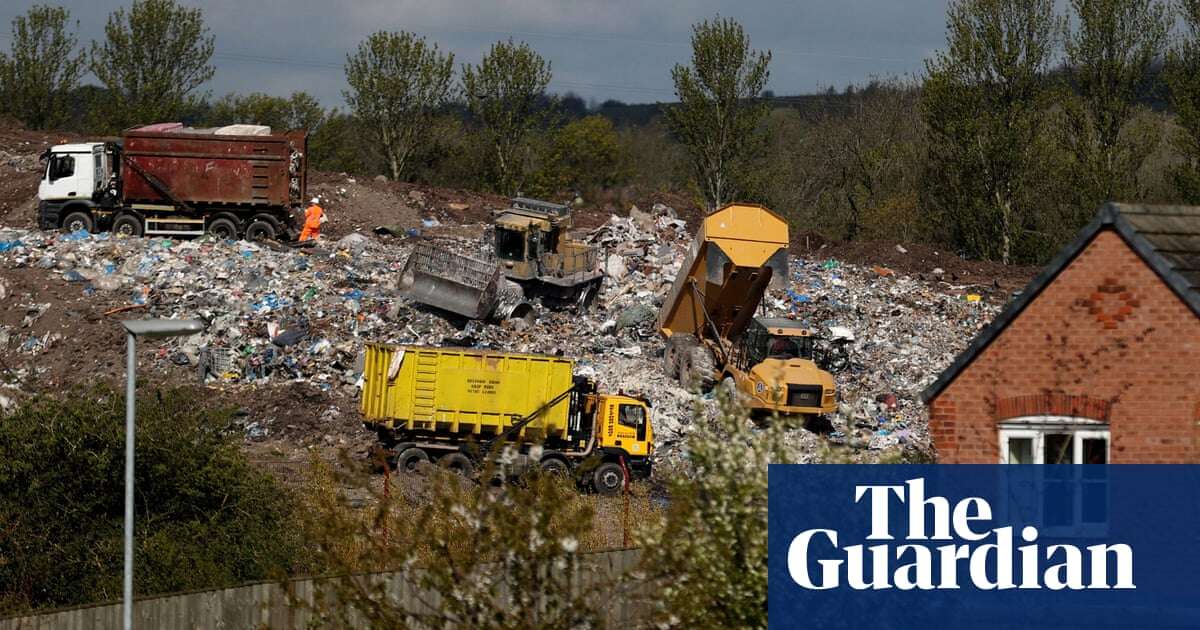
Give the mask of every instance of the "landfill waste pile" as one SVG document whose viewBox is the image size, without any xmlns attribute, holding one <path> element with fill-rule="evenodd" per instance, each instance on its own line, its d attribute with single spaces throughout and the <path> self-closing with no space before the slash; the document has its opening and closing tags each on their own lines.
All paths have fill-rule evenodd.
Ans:
<svg viewBox="0 0 1200 630">
<path fill-rule="evenodd" d="M 399 274 L 419 238 L 354 233 L 307 248 L 212 239 L 118 238 L 108 234 L 62 233 L 0 228 L 0 273 L 23 271 L 60 279 L 77 300 L 101 301 L 113 321 L 88 322 L 37 336 L 35 323 L 56 307 L 48 302 L 4 303 L 18 298 L 0 283 L 0 306 L 23 309 L 21 321 L 9 317 L 0 324 L 0 347 L 8 368 L 36 377 L 42 356 L 55 352 L 64 335 L 85 335 L 88 327 L 114 327 L 124 317 L 199 317 L 210 323 L 203 335 L 152 342 L 152 356 L 142 368 L 258 396 L 276 386 L 302 384 L 334 395 L 336 409 L 314 410 L 317 421 L 357 427 L 356 395 L 360 384 L 364 343 L 445 344 L 572 356 L 604 389 L 646 396 L 653 403 L 658 453 L 666 460 L 677 456 L 699 407 L 702 416 L 716 408 L 710 394 L 698 397 L 680 388 L 662 369 L 663 342 L 655 327 L 658 310 L 693 235 L 670 208 L 658 204 L 650 211 L 611 219 L 580 237 L 604 251 L 605 283 L 593 307 L 583 314 L 538 309 L 535 325 L 455 321 L 398 295 Z M 987 295 L 987 289 L 917 279 L 885 269 L 842 264 L 835 260 L 794 260 L 787 289 L 769 292 L 764 304 L 766 315 L 792 317 L 825 334 L 835 330 L 852 338 L 849 364 L 836 373 L 842 402 L 825 435 L 799 430 L 794 433 L 801 459 L 815 457 L 823 442 L 846 447 L 848 452 L 882 451 L 897 447 L 930 448 L 920 393 L 996 313 L 1005 296 Z M 480 252 L 484 225 L 460 226 L 437 244 L 466 255 Z M 280 435 L 292 418 L 246 418 L 247 438 L 254 440 Z"/>
</svg>

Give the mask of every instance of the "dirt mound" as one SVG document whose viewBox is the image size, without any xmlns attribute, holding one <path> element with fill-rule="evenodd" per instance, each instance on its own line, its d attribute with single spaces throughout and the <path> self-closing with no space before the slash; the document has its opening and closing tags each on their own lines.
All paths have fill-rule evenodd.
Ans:
<svg viewBox="0 0 1200 630">
<path fill-rule="evenodd" d="M 80 140 L 78 136 L 54 132 L 31 132 L 9 125 L 0 124 L 0 222 L 7 225 L 29 227 L 35 223 L 37 186 L 42 174 L 43 164 L 38 158 L 51 145 Z"/>
<path fill-rule="evenodd" d="M 507 207 L 507 198 L 496 195 L 383 180 L 376 178 L 361 178 L 339 173 L 314 172 L 310 177 L 309 193 L 320 197 L 324 208 L 329 211 L 330 220 L 323 232 L 335 239 L 352 232 L 367 232 L 378 226 L 398 226 L 404 229 L 427 229 L 431 226 L 446 224 L 470 224 L 490 221 L 492 211 Z"/>
<path fill-rule="evenodd" d="M 1038 268 L 964 259 L 952 253 L 926 244 L 873 241 L 831 241 L 814 232 L 806 232 L 793 235 L 791 250 L 793 255 L 816 260 L 832 259 L 869 267 L 880 267 L 925 279 L 938 279 L 957 284 L 990 286 L 1003 292 L 1010 292 L 1024 287 L 1038 272 Z"/>
</svg>

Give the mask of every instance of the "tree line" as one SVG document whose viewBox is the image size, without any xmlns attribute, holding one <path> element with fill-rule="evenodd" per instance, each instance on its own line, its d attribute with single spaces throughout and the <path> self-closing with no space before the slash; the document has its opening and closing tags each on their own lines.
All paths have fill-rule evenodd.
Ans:
<svg viewBox="0 0 1200 630">
<path fill-rule="evenodd" d="M 82 47 L 72 33 L 69 11 L 40 5 L 14 20 L 11 53 L 0 55 L 0 107 L 28 127 L 111 133 L 133 124 L 178 119 L 201 127 L 244 122 L 310 130 L 310 159 L 315 168 L 429 184 L 620 204 L 650 192 L 675 192 L 709 209 L 734 199 L 764 203 L 787 216 L 796 229 L 841 239 L 897 239 L 935 243 L 967 256 L 1011 262 L 1039 262 L 1055 251 L 1106 201 L 1200 203 L 1200 0 L 1071 0 L 1062 12 L 1053 0 L 955 0 L 947 10 L 946 44 L 916 77 L 889 77 L 820 94 L 780 98 L 767 90 L 772 54 L 754 49 L 740 23 L 723 17 L 694 25 L 691 58 L 670 71 L 677 102 L 633 107 L 613 100 L 590 106 L 574 95 L 551 95 L 552 64 L 524 41 L 501 40 L 476 62 L 460 63 L 453 54 L 414 32 L 373 32 L 345 57 L 345 110 L 326 108 L 302 90 L 287 97 L 231 94 L 215 99 L 200 89 L 214 75 L 212 39 L 200 11 L 171 0 L 136 0 L 108 16 L 104 40 Z M 85 72 L 95 76 L 100 86 L 79 85 Z"/>
</svg>

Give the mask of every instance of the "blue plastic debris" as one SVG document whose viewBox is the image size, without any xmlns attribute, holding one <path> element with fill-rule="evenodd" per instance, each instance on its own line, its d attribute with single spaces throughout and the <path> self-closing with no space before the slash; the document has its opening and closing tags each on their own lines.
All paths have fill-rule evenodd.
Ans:
<svg viewBox="0 0 1200 630">
<path fill-rule="evenodd" d="M 60 236 L 58 240 L 67 242 L 88 239 L 89 233 L 86 229 L 81 229 L 76 231 Z"/>
</svg>

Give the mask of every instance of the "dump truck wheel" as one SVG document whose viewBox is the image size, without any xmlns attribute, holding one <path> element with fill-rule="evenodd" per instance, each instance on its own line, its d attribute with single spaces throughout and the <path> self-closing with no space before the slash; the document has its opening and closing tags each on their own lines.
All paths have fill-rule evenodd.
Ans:
<svg viewBox="0 0 1200 630">
<path fill-rule="evenodd" d="M 618 494 L 621 490 L 624 484 L 624 472 L 619 464 L 612 462 L 607 462 L 598 466 L 593 474 L 593 485 L 595 489 L 600 495 L 611 496 Z"/>
<path fill-rule="evenodd" d="M 567 463 L 558 457 L 550 457 L 541 461 L 540 465 L 543 472 L 548 474 L 566 476 L 570 474 L 570 469 Z"/>
<path fill-rule="evenodd" d="M 238 229 L 236 224 L 230 219 L 222 217 L 215 219 L 209 223 L 208 232 L 214 236 L 223 240 L 232 240 L 237 238 L 238 234 Z"/>
<path fill-rule="evenodd" d="M 670 378 L 681 378 L 686 372 L 686 360 L 692 348 L 698 346 L 699 342 L 693 335 L 685 334 L 675 334 L 668 338 L 664 354 L 664 371 Z"/>
<path fill-rule="evenodd" d="M 275 226 L 270 222 L 264 219 L 260 219 L 252 222 L 246 229 L 246 239 L 250 241 L 276 240 L 277 236 L 277 232 Z"/>
<path fill-rule="evenodd" d="M 396 458 L 396 468 L 398 472 L 410 473 L 414 473 L 421 464 L 429 461 L 428 455 L 421 449 L 415 447 L 411 447 L 401 452 Z"/>
<path fill-rule="evenodd" d="M 136 215 L 130 214 L 121 214 L 114 221 L 111 229 L 112 233 L 122 236 L 131 237 L 138 237 L 143 235 L 143 226 L 141 221 Z"/>
<path fill-rule="evenodd" d="M 438 464 L 445 469 L 465 477 L 469 477 L 472 475 L 474 466 L 470 458 L 462 453 L 457 452 L 444 455 L 438 460 Z"/>
<path fill-rule="evenodd" d="M 78 231 L 82 229 L 92 233 L 94 229 L 94 223 L 92 218 L 87 212 L 72 212 L 65 217 L 62 222 L 62 229 L 69 233 Z"/>
<path fill-rule="evenodd" d="M 687 390 L 698 390 L 703 393 L 711 390 L 715 384 L 713 373 L 715 369 L 715 361 L 710 351 L 702 346 L 697 346 L 690 349 L 685 357 L 687 370 L 681 369 L 681 380 Z"/>
</svg>

